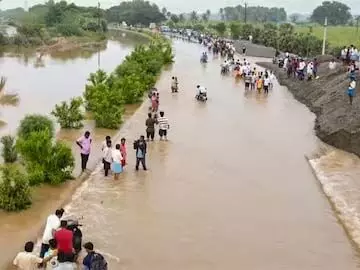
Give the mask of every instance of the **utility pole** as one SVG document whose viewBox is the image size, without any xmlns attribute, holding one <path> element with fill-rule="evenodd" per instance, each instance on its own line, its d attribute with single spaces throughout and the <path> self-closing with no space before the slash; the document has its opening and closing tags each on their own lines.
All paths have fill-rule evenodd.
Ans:
<svg viewBox="0 0 360 270">
<path fill-rule="evenodd" d="M 244 22 L 246 25 L 247 21 L 247 2 L 245 2 L 244 7 Z"/>
<path fill-rule="evenodd" d="M 322 55 L 325 55 L 326 39 L 327 37 L 327 17 L 325 17 L 324 27 L 323 42 L 322 51 Z"/>
<path fill-rule="evenodd" d="M 98 0 L 98 30 L 100 33 L 101 29 L 100 13 L 100 0 Z M 100 70 L 101 59 L 100 55 L 101 57 L 100 52 L 100 46 L 98 49 L 98 70 Z"/>
<path fill-rule="evenodd" d="M 28 1 L 26 0 L 24 2 L 24 9 L 27 13 L 28 9 Z"/>
</svg>

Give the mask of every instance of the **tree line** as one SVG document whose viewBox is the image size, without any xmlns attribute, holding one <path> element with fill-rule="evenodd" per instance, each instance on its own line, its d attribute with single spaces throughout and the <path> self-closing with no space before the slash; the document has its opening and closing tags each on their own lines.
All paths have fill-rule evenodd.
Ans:
<svg viewBox="0 0 360 270">
<path fill-rule="evenodd" d="M 13 36 L 7 37 L 0 34 L 0 45 L 16 45 L 27 46 L 49 44 L 55 36 L 90 36 L 94 33 L 103 33 L 107 31 L 107 23 L 105 17 L 105 12 L 94 7 L 81 7 L 74 4 L 69 4 L 65 1 L 55 2 L 54 0 L 50 0 L 46 3 L 37 5 L 31 7 L 28 12 L 20 8 L 4 11 L 0 15 L 10 20 L 10 24 L 17 28 L 17 34 Z"/>
</svg>

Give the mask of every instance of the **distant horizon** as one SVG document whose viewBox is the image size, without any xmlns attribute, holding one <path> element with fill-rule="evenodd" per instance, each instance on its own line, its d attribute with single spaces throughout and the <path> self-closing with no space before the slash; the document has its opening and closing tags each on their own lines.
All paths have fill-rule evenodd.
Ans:
<svg viewBox="0 0 360 270">
<path fill-rule="evenodd" d="M 217 14 L 220 8 L 231 6 L 244 5 L 244 0 L 225 0 L 220 3 L 216 1 L 208 0 L 198 0 L 195 2 L 191 3 L 192 8 L 187 7 L 182 0 L 154 0 L 149 2 L 157 4 L 161 10 L 164 6 L 169 11 L 176 14 L 183 13 L 190 13 L 194 10 L 199 13 L 204 13 L 208 8 L 212 13 Z M 280 0 L 273 0 L 269 6 L 266 0 L 253 0 L 248 2 L 248 6 L 262 6 L 271 8 L 273 7 L 284 8 L 289 16 L 291 14 L 311 15 L 314 8 L 321 4 L 324 0 L 313 0 L 310 5 L 303 5 L 303 0 L 293 0 L 290 5 L 288 1 Z M 25 2 L 27 2 L 27 6 L 30 7 L 39 4 L 44 4 L 48 0 L 2 0 L 0 3 L 0 10 L 6 10 L 20 7 L 25 8 Z M 347 4 L 351 8 L 351 12 L 353 15 L 360 14 L 360 4 L 357 4 L 360 0 L 345 0 L 340 2 Z M 98 0 L 69 0 L 68 3 L 74 3 L 80 6 L 97 6 Z M 107 9 L 113 6 L 119 5 L 123 1 L 115 0 L 100 0 L 101 6 L 102 8 Z M 204 10 L 203 6 L 207 6 L 208 7 Z M 55 0 L 56 2 L 61 0 Z"/>
</svg>

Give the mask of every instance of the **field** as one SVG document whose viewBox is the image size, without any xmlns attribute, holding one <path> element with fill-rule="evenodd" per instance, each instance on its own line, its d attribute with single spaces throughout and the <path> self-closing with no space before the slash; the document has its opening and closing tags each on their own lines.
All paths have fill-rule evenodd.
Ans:
<svg viewBox="0 0 360 270">
<path fill-rule="evenodd" d="M 331 46 L 341 47 L 346 45 L 348 46 L 352 44 L 359 48 L 360 48 L 360 26 L 358 31 L 356 27 L 346 26 L 328 26 L 327 31 L 327 39 Z M 321 39 L 323 38 L 323 33 L 324 29 L 323 26 L 312 26 L 312 30 L 314 35 Z M 311 26 L 296 26 L 296 31 L 306 33 L 308 33 Z"/>
</svg>

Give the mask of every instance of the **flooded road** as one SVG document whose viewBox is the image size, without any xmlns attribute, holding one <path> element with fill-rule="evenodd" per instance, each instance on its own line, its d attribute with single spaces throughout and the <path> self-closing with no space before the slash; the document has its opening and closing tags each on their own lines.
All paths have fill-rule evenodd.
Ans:
<svg viewBox="0 0 360 270">
<path fill-rule="evenodd" d="M 134 153 L 131 142 L 145 131 L 144 125 L 148 104 L 144 104 L 124 126 L 120 134 L 128 139 L 128 166 L 118 182 L 103 177 L 100 167 L 93 173 L 91 178 L 75 193 L 67 211 L 82 218 L 84 241 L 93 241 L 97 249 L 107 256 L 111 269 L 128 270 L 154 269 L 159 270 L 211 270 L 234 269 L 269 270 L 313 270 L 317 269 L 338 270 L 351 270 L 360 268 L 359 257 L 337 219 L 304 157 L 318 148 L 320 144 L 313 133 L 314 115 L 294 99 L 286 89 L 276 84 L 268 97 L 252 93 L 246 93 L 242 82 L 236 83 L 232 77 L 221 77 L 219 73 L 220 59 L 214 59 L 206 66 L 199 65 L 199 58 L 202 48 L 197 45 L 174 40 L 177 59 L 171 70 L 164 71 L 157 86 L 161 92 L 160 107 L 169 119 L 171 127 L 168 142 L 149 142 L 147 159 L 149 171 L 134 172 Z M 194 98 L 197 83 L 208 87 L 209 101 L 205 104 L 196 102 Z M 180 92 L 175 95 L 169 92 L 170 78 L 174 75 L 179 76 Z"/>
</svg>

